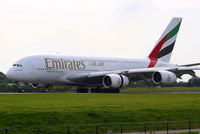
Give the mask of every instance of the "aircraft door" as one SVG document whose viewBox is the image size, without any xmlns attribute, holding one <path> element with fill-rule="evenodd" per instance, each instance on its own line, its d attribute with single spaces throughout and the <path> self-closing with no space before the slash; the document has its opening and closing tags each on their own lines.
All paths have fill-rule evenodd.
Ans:
<svg viewBox="0 0 200 134">
<path fill-rule="evenodd" d="M 29 65 L 30 73 L 32 75 L 36 74 L 35 73 L 35 70 L 34 65 Z"/>
</svg>

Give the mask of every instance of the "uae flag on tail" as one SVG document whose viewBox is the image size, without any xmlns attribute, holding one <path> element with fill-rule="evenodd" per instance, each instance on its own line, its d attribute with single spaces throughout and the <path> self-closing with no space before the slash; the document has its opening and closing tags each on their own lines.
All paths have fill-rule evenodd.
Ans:
<svg viewBox="0 0 200 134">
<path fill-rule="evenodd" d="M 183 18 L 173 18 L 170 22 L 165 30 L 159 39 L 155 46 L 151 52 L 148 57 L 150 59 L 150 63 L 148 67 L 154 67 L 156 64 L 158 59 L 163 61 L 165 62 L 169 62 L 171 57 L 172 52 L 174 47 L 177 35 L 177 34 L 179 30 L 182 19 Z"/>
</svg>

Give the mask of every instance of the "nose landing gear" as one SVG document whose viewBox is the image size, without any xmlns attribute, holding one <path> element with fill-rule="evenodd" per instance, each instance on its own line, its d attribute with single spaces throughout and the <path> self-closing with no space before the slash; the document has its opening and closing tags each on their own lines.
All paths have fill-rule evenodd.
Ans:
<svg viewBox="0 0 200 134">
<path fill-rule="evenodd" d="M 24 85 L 26 85 L 22 82 L 18 82 L 17 86 L 18 84 L 18 93 L 24 93 L 25 92 L 24 89 Z"/>
</svg>

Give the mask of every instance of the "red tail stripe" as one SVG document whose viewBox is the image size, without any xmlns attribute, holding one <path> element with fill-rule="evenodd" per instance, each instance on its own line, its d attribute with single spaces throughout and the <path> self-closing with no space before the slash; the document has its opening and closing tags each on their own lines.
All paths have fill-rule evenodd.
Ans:
<svg viewBox="0 0 200 134">
<path fill-rule="evenodd" d="M 169 33 L 158 43 L 158 44 L 154 49 L 149 56 L 149 58 L 157 59 L 156 58 L 160 50 L 165 42 L 167 38 Z"/>
<path fill-rule="evenodd" d="M 164 37 L 158 44 L 154 49 L 149 56 L 150 62 L 148 68 L 154 67 L 155 66 L 157 62 L 157 58 L 156 58 L 158 55 L 160 50 L 165 42 L 167 38 L 169 33 L 165 36 Z"/>
<path fill-rule="evenodd" d="M 148 68 L 151 68 L 155 66 L 157 62 L 157 60 L 155 59 L 151 59 L 150 57 L 150 62 Z"/>
</svg>

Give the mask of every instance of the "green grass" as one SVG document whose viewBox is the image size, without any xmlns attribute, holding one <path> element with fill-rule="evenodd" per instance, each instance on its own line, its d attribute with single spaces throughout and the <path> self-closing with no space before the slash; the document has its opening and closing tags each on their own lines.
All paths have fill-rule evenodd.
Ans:
<svg viewBox="0 0 200 134">
<path fill-rule="evenodd" d="M 54 126 L 77 125 L 104 124 L 116 124 L 120 123 L 127 124 L 125 123 L 144 122 L 167 121 L 177 121 L 196 120 L 200 120 L 200 94 L 4 94 L 0 96 L 0 128 L 26 127 L 47 126 Z"/>
</svg>

